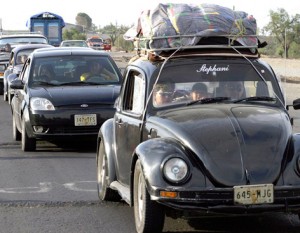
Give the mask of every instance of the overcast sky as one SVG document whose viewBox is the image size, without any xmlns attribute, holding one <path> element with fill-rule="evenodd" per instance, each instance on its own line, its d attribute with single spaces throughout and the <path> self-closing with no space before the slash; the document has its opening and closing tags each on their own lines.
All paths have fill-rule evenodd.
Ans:
<svg viewBox="0 0 300 233">
<path fill-rule="evenodd" d="M 270 9 L 276 11 L 280 8 L 284 8 L 288 12 L 290 16 L 294 16 L 296 13 L 300 13 L 300 1 L 266 0 L 205 0 L 207 1 L 191 0 L 187 1 L 181 0 L 174 0 L 170 1 L 162 0 L 109 0 L 105 1 L 97 0 L 41 0 L 14 0 L 7 5 L 8 7 L 1 7 L 0 17 L 2 20 L 2 28 L 6 30 L 26 30 L 26 22 L 32 15 L 46 11 L 54 13 L 62 16 L 65 22 L 75 24 L 75 18 L 78 13 L 86 13 L 92 19 L 92 23 L 99 27 L 117 23 L 120 25 L 130 26 L 136 22 L 139 15 L 142 10 L 150 8 L 160 3 L 212 3 L 231 8 L 235 7 L 235 10 L 244 11 L 256 18 L 258 27 L 261 28 L 267 24 L 270 20 L 269 13 Z"/>
</svg>

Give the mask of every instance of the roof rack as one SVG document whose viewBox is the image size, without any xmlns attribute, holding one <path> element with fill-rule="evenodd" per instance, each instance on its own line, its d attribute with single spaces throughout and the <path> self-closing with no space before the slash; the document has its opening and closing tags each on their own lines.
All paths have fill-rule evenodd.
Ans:
<svg viewBox="0 0 300 233">
<path fill-rule="evenodd" d="M 145 37 L 136 37 L 134 41 L 135 46 L 135 50 L 137 50 L 137 53 L 141 55 L 149 55 L 149 53 L 157 57 L 162 56 L 162 55 L 176 50 L 183 51 L 191 50 L 200 52 L 210 50 L 222 50 L 223 52 L 227 50 L 237 50 L 247 54 L 258 56 L 258 48 L 266 47 L 266 43 L 261 43 L 256 35 L 218 35 L 210 36 L 188 35 L 175 35 L 173 36 Z"/>
</svg>

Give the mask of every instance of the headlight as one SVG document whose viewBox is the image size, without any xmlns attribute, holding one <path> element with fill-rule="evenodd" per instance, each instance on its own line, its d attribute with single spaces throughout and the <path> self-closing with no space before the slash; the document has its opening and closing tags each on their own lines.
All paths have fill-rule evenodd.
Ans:
<svg viewBox="0 0 300 233">
<path fill-rule="evenodd" d="M 31 98 L 30 102 L 30 106 L 32 110 L 55 110 L 55 108 L 53 104 L 48 99 L 36 97 L 32 97 L 34 98 Z"/>
<path fill-rule="evenodd" d="M 188 172 L 188 166 L 186 162 L 183 159 L 179 158 L 172 158 L 168 160 L 167 160 L 164 165 L 163 168 L 163 173 L 164 175 L 167 179 L 168 180 L 174 183 L 178 183 L 183 181 L 187 178 Z"/>
</svg>

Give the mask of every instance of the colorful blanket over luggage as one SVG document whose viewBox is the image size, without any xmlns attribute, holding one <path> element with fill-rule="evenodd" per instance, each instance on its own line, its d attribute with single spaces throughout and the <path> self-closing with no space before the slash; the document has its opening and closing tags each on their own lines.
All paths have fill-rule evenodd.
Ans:
<svg viewBox="0 0 300 233">
<path fill-rule="evenodd" d="M 125 33 L 124 39 L 129 40 L 134 40 L 137 38 L 147 38 L 149 49 L 175 48 L 181 46 L 192 46 L 197 44 L 202 37 L 219 36 L 227 36 L 234 37 L 241 45 L 248 46 L 253 46 L 257 45 L 257 40 L 256 36 L 257 27 L 255 18 L 251 15 L 249 16 L 246 12 L 240 11 L 235 11 L 225 7 L 214 4 L 176 4 L 170 3 L 168 4 L 159 4 L 151 10 L 143 11 L 140 16 L 136 25 Z M 166 37 L 162 39 L 153 39 L 156 37 Z M 181 36 L 181 38 L 175 37 L 173 36 Z"/>
</svg>

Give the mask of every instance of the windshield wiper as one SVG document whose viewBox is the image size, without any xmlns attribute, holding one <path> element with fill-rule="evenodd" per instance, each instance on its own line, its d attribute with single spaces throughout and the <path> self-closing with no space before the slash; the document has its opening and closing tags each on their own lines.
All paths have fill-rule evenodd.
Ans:
<svg viewBox="0 0 300 233">
<path fill-rule="evenodd" d="M 233 103 L 244 102 L 259 101 L 266 101 L 271 102 L 276 100 L 276 98 L 267 96 L 252 96 L 254 97 L 249 97 L 240 99 L 233 101 Z"/>
<path fill-rule="evenodd" d="M 42 85 L 47 86 L 56 86 L 54 84 L 44 81 L 33 81 L 33 83 L 31 84 L 36 85 L 41 85 L 44 86 Z"/>
<path fill-rule="evenodd" d="M 79 82 L 66 82 L 58 84 L 56 85 L 59 86 L 80 86 L 95 85 L 104 85 L 104 83 L 99 83 L 93 82 L 83 81 L 85 82 L 81 81 L 77 81 Z M 105 84 L 106 86 L 106 83 Z"/>
<path fill-rule="evenodd" d="M 211 98 L 206 98 L 198 100 L 190 101 L 192 102 L 187 103 L 187 106 L 192 105 L 196 103 L 204 104 L 211 103 L 216 103 L 220 102 L 231 99 L 228 97 L 209 97 Z"/>
</svg>

